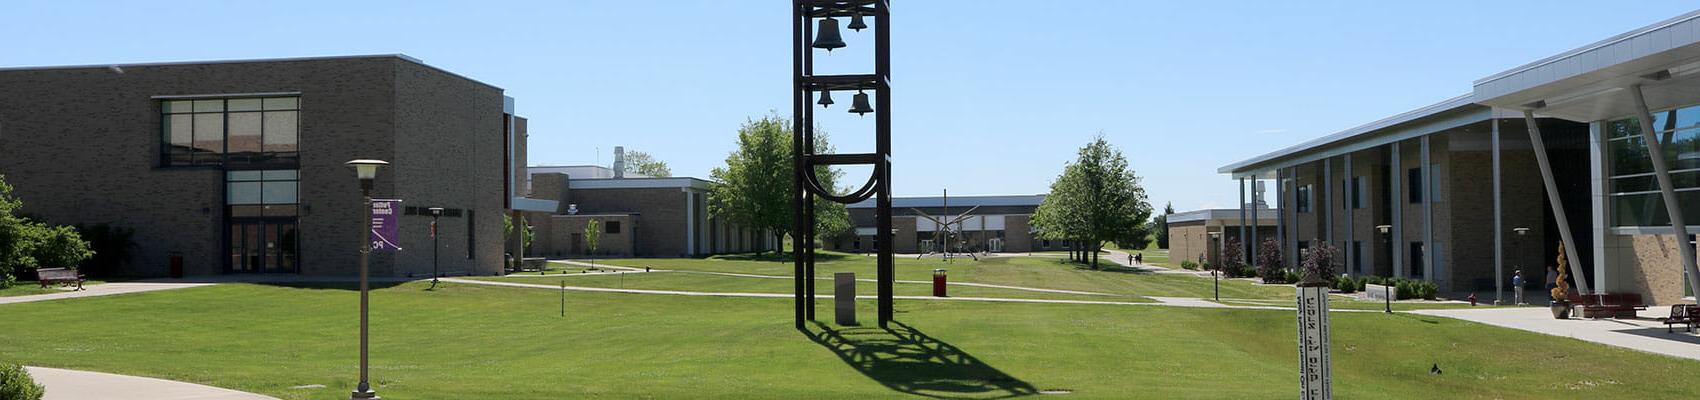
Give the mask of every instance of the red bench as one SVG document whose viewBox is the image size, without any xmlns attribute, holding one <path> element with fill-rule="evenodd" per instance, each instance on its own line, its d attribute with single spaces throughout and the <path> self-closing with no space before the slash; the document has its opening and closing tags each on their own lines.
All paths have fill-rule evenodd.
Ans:
<svg viewBox="0 0 1700 400">
<path fill-rule="evenodd" d="M 1667 333 L 1673 332 L 1671 326 L 1678 324 L 1682 324 L 1686 325 L 1686 331 L 1693 332 L 1697 324 L 1700 324 L 1700 305 L 1684 304 L 1671 305 L 1670 316 L 1659 320 L 1667 325 Z"/>
<path fill-rule="evenodd" d="M 60 284 L 76 284 L 76 290 L 83 290 L 84 277 L 75 270 L 67 268 L 44 268 L 37 270 L 38 282 L 44 290 L 48 288 L 49 284 L 59 283 Z"/>
<path fill-rule="evenodd" d="M 1640 295 L 1635 293 L 1597 293 L 1582 295 L 1571 293 L 1568 299 L 1574 307 L 1581 309 L 1583 318 L 1635 318 L 1638 310 L 1645 310 L 1648 306 L 1643 303 Z"/>
</svg>

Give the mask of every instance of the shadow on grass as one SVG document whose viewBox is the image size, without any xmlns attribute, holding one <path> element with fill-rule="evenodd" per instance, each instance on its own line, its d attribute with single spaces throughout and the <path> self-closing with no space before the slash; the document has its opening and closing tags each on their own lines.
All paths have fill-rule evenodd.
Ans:
<svg viewBox="0 0 1700 400">
<path fill-rule="evenodd" d="M 929 336 L 913 327 L 893 321 L 893 328 L 860 327 L 834 328 L 816 321 L 813 329 L 802 330 L 812 340 L 835 353 L 848 365 L 892 390 L 907 394 L 935 398 L 1009 398 L 1039 394 L 1038 390 L 1031 384 L 1004 373 L 954 346 Z"/>
<path fill-rule="evenodd" d="M 792 253 L 788 252 L 779 254 L 772 252 L 766 252 L 764 253 L 743 253 L 718 255 L 711 257 L 712 259 L 734 261 L 755 261 L 778 262 L 790 262 Z M 815 257 L 816 262 L 827 261 L 836 261 L 850 258 L 850 255 L 842 253 L 834 253 L 816 252 Z"/>
</svg>

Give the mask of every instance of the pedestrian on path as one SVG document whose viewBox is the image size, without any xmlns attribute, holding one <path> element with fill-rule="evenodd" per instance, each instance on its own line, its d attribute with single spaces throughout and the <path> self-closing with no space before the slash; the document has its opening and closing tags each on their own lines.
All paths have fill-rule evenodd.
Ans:
<svg viewBox="0 0 1700 400">
<path fill-rule="evenodd" d="M 1551 293 L 1553 289 L 1557 288 L 1558 272 L 1555 266 L 1548 265 L 1546 270 L 1545 287 L 1548 293 Z M 1561 299 L 1553 299 L 1557 301 Z"/>
<path fill-rule="evenodd" d="M 1525 282 L 1520 270 L 1514 270 L 1514 274 L 1511 280 L 1514 291 L 1514 304 L 1520 306 L 1526 305 L 1523 298 L 1523 291 Z"/>
<path fill-rule="evenodd" d="M 1143 265 L 1143 256 L 1142 251 L 1141 253 L 1137 253 L 1134 258 L 1135 260 L 1135 264 L 1139 265 Z"/>
</svg>

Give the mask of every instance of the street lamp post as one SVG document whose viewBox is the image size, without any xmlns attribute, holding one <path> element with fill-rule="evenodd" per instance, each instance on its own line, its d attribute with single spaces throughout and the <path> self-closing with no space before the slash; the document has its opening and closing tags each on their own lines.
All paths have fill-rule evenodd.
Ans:
<svg viewBox="0 0 1700 400">
<path fill-rule="evenodd" d="M 1216 258 L 1218 262 L 1211 271 L 1213 280 L 1214 296 L 1215 300 L 1219 302 L 1219 275 L 1221 259 L 1220 249 Z M 1222 232 L 1208 232 L 1208 235 L 1213 242 L 1217 242 L 1219 249 Z"/>
<path fill-rule="evenodd" d="M 359 343 L 360 348 L 359 363 L 359 382 L 351 395 L 351 400 L 380 399 L 369 385 L 368 374 L 368 293 L 369 289 L 368 278 L 369 273 L 368 260 L 371 249 L 370 233 L 372 226 L 371 210 L 372 197 L 371 193 L 378 168 L 389 164 L 381 160 L 359 159 L 346 162 L 345 164 L 355 169 L 361 186 L 362 200 L 363 230 L 361 239 L 359 265 L 360 312 Z"/>
<path fill-rule="evenodd" d="M 1384 289 L 1384 312 L 1391 314 L 1391 302 L 1392 294 L 1391 289 L 1392 285 L 1383 285 Z M 1374 228 L 1379 232 L 1378 238 L 1382 240 L 1385 243 L 1389 234 L 1391 229 L 1391 225 L 1378 225 Z"/>
<path fill-rule="evenodd" d="M 443 207 L 430 207 L 428 210 L 433 218 L 431 226 L 431 236 L 433 240 L 433 273 L 432 288 L 434 289 L 439 282 L 440 275 L 439 270 L 438 256 L 439 250 L 439 243 L 438 222 L 444 211 Z"/>
</svg>

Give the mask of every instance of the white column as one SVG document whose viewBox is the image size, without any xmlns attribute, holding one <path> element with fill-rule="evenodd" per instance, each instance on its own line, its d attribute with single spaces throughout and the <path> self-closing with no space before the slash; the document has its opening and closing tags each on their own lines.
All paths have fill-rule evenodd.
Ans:
<svg viewBox="0 0 1700 400">
<path fill-rule="evenodd" d="M 1493 117 L 1493 110 L 1490 109 L 1491 127 L 1491 162 L 1493 209 L 1493 237 L 1495 304 L 1503 303 L 1503 285 L 1507 278 L 1503 271 L 1503 235 L 1502 176 L 1500 127 L 1498 119 Z"/>
<path fill-rule="evenodd" d="M 1403 182 L 1406 171 L 1402 166 L 1402 150 L 1399 142 L 1392 142 L 1390 150 L 1392 155 L 1391 159 L 1390 186 L 1390 200 L 1392 217 L 1390 238 L 1391 242 L 1392 273 L 1394 277 L 1406 278 L 1408 274 L 1405 263 L 1407 245 L 1404 239 L 1404 226 L 1403 222 L 1404 212 L 1404 205 L 1408 201 L 1404 192 L 1405 186 Z"/>
<path fill-rule="evenodd" d="M 1246 189 L 1247 179 L 1242 177 L 1239 181 L 1240 220 L 1239 227 L 1239 244 L 1241 252 L 1240 257 L 1242 263 L 1246 261 L 1247 255 L 1245 251 L 1247 238 L 1246 233 L 1247 222 L 1246 220 L 1247 214 Z"/>
<path fill-rule="evenodd" d="M 1344 214 L 1345 239 L 1342 243 L 1346 257 L 1346 267 L 1342 270 L 1361 274 L 1360 265 L 1356 265 L 1359 256 L 1353 245 L 1355 241 L 1354 221 L 1355 207 L 1354 198 L 1358 192 L 1357 183 L 1354 175 L 1352 153 L 1344 154 L 1343 174 L 1345 179 L 1342 190 L 1342 202 Z"/>
<path fill-rule="evenodd" d="M 1606 192 L 1608 183 L 1606 167 L 1608 161 L 1605 149 L 1607 143 L 1604 139 L 1603 124 L 1599 120 L 1589 123 L 1590 138 L 1589 142 L 1590 166 L 1590 190 L 1593 248 L 1594 287 L 1602 291 L 1611 291 L 1607 271 L 1607 261 L 1609 257 L 1606 241 L 1606 236 L 1609 229 L 1607 216 L 1609 212 Z"/>
</svg>

